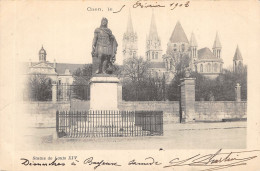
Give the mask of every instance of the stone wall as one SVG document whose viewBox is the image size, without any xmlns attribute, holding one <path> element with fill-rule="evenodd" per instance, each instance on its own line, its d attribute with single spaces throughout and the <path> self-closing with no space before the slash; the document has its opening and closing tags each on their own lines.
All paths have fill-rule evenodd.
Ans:
<svg viewBox="0 0 260 171">
<path fill-rule="evenodd" d="M 54 128 L 56 127 L 56 112 L 57 110 L 66 111 L 70 110 L 70 103 L 66 102 L 67 103 L 59 102 L 54 103 L 50 102 L 30 102 L 28 103 L 24 103 L 26 111 L 26 113 L 31 124 L 30 127 L 52 128 Z"/>
<path fill-rule="evenodd" d="M 26 107 L 26 108 L 30 114 L 31 113 L 44 114 L 56 113 L 57 110 L 70 110 L 70 103 L 68 102 L 55 102 L 57 103 L 49 102 L 28 102 L 30 103 L 25 103 Z"/>
<path fill-rule="evenodd" d="M 195 104 L 195 118 L 196 120 L 207 121 L 222 121 L 222 119 L 226 119 L 243 118 L 247 118 L 247 102 L 224 101 L 196 101 Z"/>
<path fill-rule="evenodd" d="M 164 123 L 171 122 L 179 122 L 179 101 L 123 101 L 123 102 L 119 104 L 119 110 L 140 110 L 163 111 L 164 119 L 163 117 Z"/>
<path fill-rule="evenodd" d="M 195 101 L 195 116 L 196 121 L 222 121 L 222 119 L 239 118 L 246 118 L 247 110 L 247 102 L 221 101 Z M 40 127 L 55 127 L 56 114 L 56 110 L 64 111 L 73 110 L 81 111 L 85 111 L 89 110 L 89 101 L 73 101 L 64 103 L 59 102 L 55 103 L 49 102 L 32 102 L 24 104 L 28 110 L 28 114 L 30 114 L 36 124 L 35 126 Z M 164 123 L 178 123 L 180 119 L 179 116 L 179 101 L 124 101 L 119 104 L 119 110 L 155 110 L 164 112 Z"/>
</svg>

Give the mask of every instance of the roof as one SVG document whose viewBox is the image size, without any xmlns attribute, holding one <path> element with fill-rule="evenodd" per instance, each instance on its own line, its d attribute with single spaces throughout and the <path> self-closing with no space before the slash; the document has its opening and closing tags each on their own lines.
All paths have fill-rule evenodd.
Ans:
<svg viewBox="0 0 260 171">
<path fill-rule="evenodd" d="M 165 68 L 165 66 L 164 62 L 150 62 L 149 64 L 149 68 Z"/>
<path fill-rule="evenodd" d="M 237 46 L 235 54 L 233 60 L 243 60 L 241 53 L 238 46 Z"/>
<path fill-rule="evenodd" d="M 79 68 L 81 68 L 85 65 L 83 64 L 77 64 L 61 63 L 56 63 L 56 72 L 59 74 L 64 74 L 66 69 L 69 69 L 70 73 L 73 74 L 73 72 L 77 70 Z"/>
<path fill-rule="evenodd" d="M 211 51 L 209 48 L 205 47 L 206 48 L 199 49 L 198 52 L 198 59 L 218 59 Z"/>
<path fill-rule="evenodd" d="M 192 31 L 190 42 L 190 46 L 194 46 L 192 47 L 197 46 L 198 46 L 194 33 Z"/>
<path fill-rule="evenodd" d="M 219 39 L 218 32 L 216 34 L 215 40 L 213 46 L 213 48 L 221 48 L 222 47 Z"/>
<path fill-rule="evenodd" d="M 81 68 L 86 64 L 77 64 L 61 63 L 56 63 L 56 70 L 57 74 L 61 75 L 65 74 L 65 70 L 67 69 L 69 70 L 71 74 L 79 68 Z M 25 71 L 28 71 L 29 67 L 28 68 L 29 64 L 27 61 L 26 63 L 22 63 L 22 65 L 25 65 L 21 68 L 24 68 Z M 54 63 L 44 62 L 48 65 L 52 67 L 54 67 Z M 32 66 L 31 64 L 32 67 L 42 62 L 32 62 Z"/>
<path fill-rule="evenodd" d="M 155 21 L 154 13 L 152 13 L 152 15 L 150 27 L 149 38 L 152 39 L 159 39 L 158 32 L 157 34 L 157 29 Z"/>
<path fill-rule="evenodd" d="M 189 43 L 186 35 L 179 21 L 178 21 L 170 38 L 170 42 L 175 43 L 183 42 L 185 43 Z"/>
</svg>

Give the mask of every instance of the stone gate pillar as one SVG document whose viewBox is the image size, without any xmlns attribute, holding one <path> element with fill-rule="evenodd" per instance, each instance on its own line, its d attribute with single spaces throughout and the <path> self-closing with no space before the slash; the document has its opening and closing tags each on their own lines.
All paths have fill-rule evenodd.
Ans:
<svg viewBox="0 0 260 171">
<path fill-rule="evenodd" d="M 122 101 L 122 86 L 119 82 L 118 87 L 118 103 L 121 103 Z"/>
<path fill-rule="evenodd" d="M 52 102 L 54 102 L 54 104 L 57 100 L 57 83 L 53 83 L 52 86 Z"/>
<path fill-rule="evenodd" d="M 235 88 L 236 97 L 236 101 L 239 101 L 237 102 L 241 101 L 241 87 L 239 83 L 238 82 Z"/>
<path fill-rule="evenodd" d="M 184 78 L 182 79 L 181 80 L 181 112 L 182 110 L 181 117 L 181 122 L 190 122 L 195 121 L 195 78 Z"/>
</svg>

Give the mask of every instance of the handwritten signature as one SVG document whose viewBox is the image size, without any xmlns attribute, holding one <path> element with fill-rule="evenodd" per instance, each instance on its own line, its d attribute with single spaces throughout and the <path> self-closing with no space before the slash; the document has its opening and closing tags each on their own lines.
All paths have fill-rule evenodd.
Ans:
<svg viewBox="0 0 260 171">
<path fill-rule="evenodd" d="M 225 153 L 221 153 L 222 149 L 221 149 L 216 152 L 217 153 L 204 155 L 198 154 L 183 160 L 178 159 L 180 158 L 175 158 L 169 161 L 169 165 L 166 165 L 162 168 L 167 168 L 177 166 L 201 166 L 206 167 L 204 166 L 213 167 L 206 169 L 200 171 L 210 171 L 223 169 L 236 166 L 244 165 L 248 164 L 245 162 L 253 159 L 257 157 L 256 155 L 249 156 L 254 152 L 259 152 L 260 150 L 245 151 L 233 152 Z"/>
</svg>

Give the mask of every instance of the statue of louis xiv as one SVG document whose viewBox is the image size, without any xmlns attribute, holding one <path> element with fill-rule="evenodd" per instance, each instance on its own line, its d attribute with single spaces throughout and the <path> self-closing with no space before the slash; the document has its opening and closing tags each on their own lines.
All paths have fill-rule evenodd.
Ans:
<svg viewBox="0 0 260 171">
<path fill-rule="evenodd" d="M 118 45 L 116 40 L 112 32 L 108 27 L 107 29 L 108 21 L 106 18 L 102 18 L 100 27 L 95 29 L 93 42 L 92 44 L 92 48 L 93 68 L 93 73 L 100 74 L 112 74 L 113 70 L 113 63 L 115 62 L 116 58 L 117 47 Z"/>
</svg>

